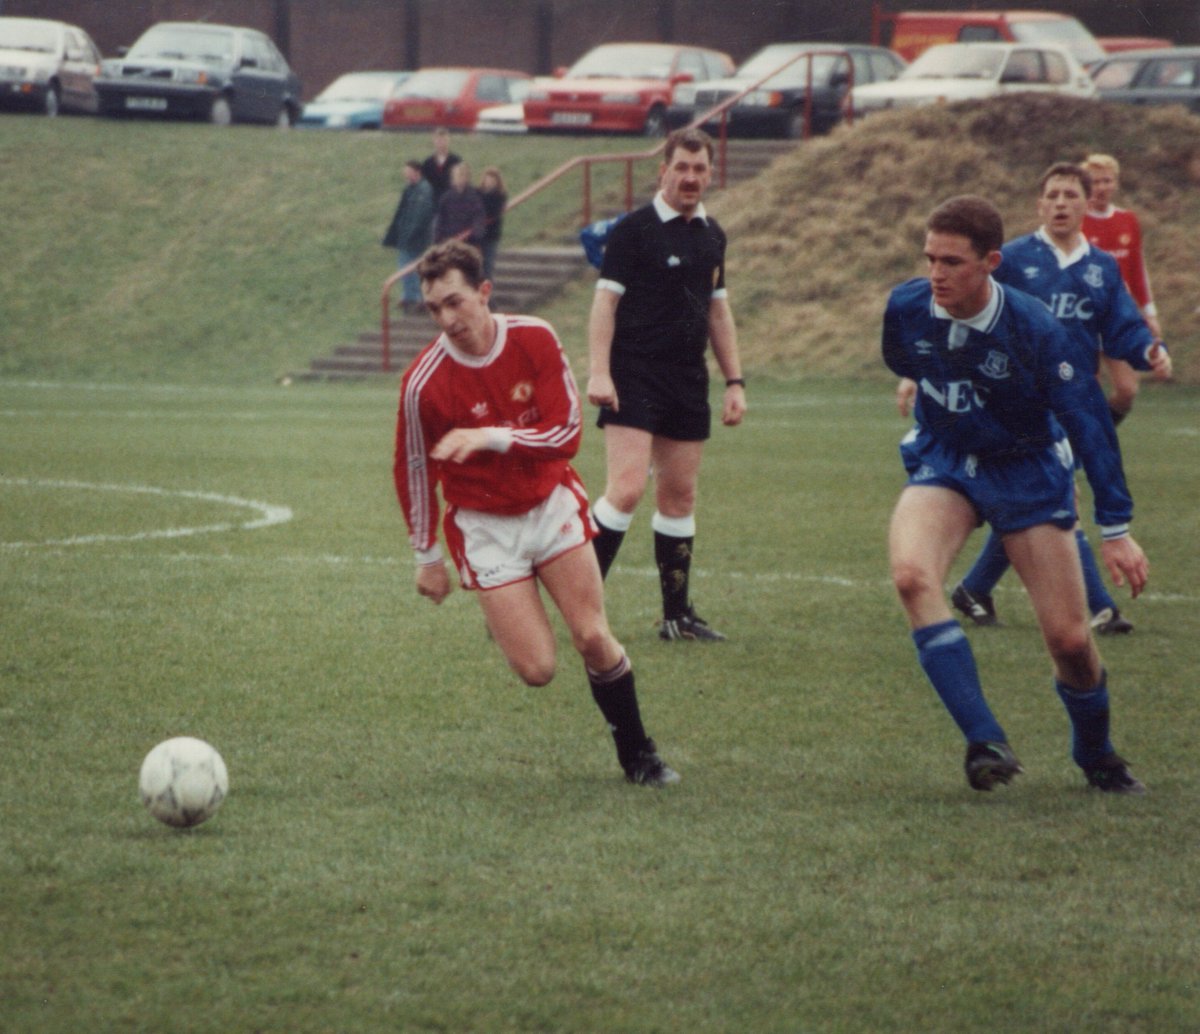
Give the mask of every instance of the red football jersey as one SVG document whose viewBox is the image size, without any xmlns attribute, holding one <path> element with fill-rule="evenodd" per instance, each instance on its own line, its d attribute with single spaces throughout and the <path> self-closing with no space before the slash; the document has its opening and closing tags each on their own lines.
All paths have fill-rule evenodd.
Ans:
<svg viewBox="0 0 1200 1034">
<path fill-rule="evenodd" d="M 438 481 L 446 504 L 501 515 L 521 515 L 545 500 L 556 486 L 576 477 L 568 463 L 578 450 L 582 435 L 581 407 L 577 388 L 561 345 L 549 324 L 533 317 L 496 315 L 497 339 L 486 356 L 472 356 L 458 350 L 443 333 L 419 354 L 402 378 L 395 450 L 394 479 L 414 550 L 427 551 L 436 544 L 439 507 L 436 491 Z M 491 432 L 492 448 L 474 453 L 464 463 L 437 462 L 428 454 L 446 433 L 456 428 L 487 428 Z"/>
<path fill-rule="evenodd" d="M 1151 290 L 1142 252 L 1142 241 L 1139 221 L 1132 211 L 1111 206 L 1106 214 L 1101 215 L 1088 211 L 1085 216 L 1082 228 L 1083 234 L 1091 244 L 1113 255 L 1117 260 L 1124 282 L 1137 303 L 1143 309 L 1152 302 Z"/>
</svg>

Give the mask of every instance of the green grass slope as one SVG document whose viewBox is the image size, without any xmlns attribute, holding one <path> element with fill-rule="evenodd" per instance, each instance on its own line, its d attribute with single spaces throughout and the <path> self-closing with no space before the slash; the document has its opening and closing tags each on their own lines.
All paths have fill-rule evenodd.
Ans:
<svg viewBox="0 0 1200 1034">
<path fill-rule="evenodd" d="M 380 285 L 393 269 L 392 254 L 378 245 L 401 186 L 402 161 L 429 151 L 426 134 L 283 133 L 239 127 L 225 133 L 205 125 L 11 117 L 0 118 L 0 222 L 9 251 L 0 290 L 0 375 L 184 382 L 262 383 L 297 368 L 378 323 Z M 884 376 L 877 355 L 879 317 L 888 288 L 918 270 L 923 220 L 935 203 L 954 193 L 981 192 L 998 201 L 1013 235 L 1033 228 L 1035 177 L 1051 161 L 1101 149 L 1118 155 L 1124 166 L 1124 201 L 1141 213 L 1158 301 L 1181 381 L 1200 382 L 1200 272 L 1192 256 L 1200 222 L 1200 121 L 1182 113 L 1049 98 L 1016 99 L 881 115 L 799 148 L 752 182 L 713 197 L 711 206 L 730 232 L 729 280 L 748 366 L 763 372 Z M 463 136 L 454 145 L 478 170 L 491 163 L 503 168 L 513 195 L 581 152 L 644 151 L 647 141 L 628 138 L 498 138 Z M 579 220 L 581 176 L 576 171 L 508 216 L 506 243 L 568 242 Z M 543 310 L 577 357 L 583 353 L 591 281 L 587 279 Z M 623 167 L 613 163 L 594 176 L 595 211 L 604 211 L 620 196 Z"/>
</svg>

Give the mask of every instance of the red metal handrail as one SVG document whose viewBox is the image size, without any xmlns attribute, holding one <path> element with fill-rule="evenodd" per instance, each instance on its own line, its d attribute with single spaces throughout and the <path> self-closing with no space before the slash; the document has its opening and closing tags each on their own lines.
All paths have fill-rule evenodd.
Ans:
<svg viewBox="0 0 1200 1034">
<path fill-rule="evenodd" d="M 854 83 L 853 62 L 847 50 L 835 49 L 807 51 L 793 56 L 774 70 L 694 119 L 686 128 L 697 128 L 720 116 L 720 126 L 716 142 L 718 161 L 718 185 L 723 187 L 727 185 L 728 110 L 749 94 L 800 60 L 807 60 L 805 98 L 804 139 L 810 139 L 812 130 L 812 81 L 813 59 L 822 56 L 843 56 L 847 59 L 848 75 L 846 97 L 850 96 Z M 593 165 L 621 162 L 625 164 L 625 210 L 630 211 L 634 206 L 633 191 L 633 162 L 658 157 L 666 142 L 662 139 L 653 148 L 644 151 L 576 156 L 520 192 L 505 205 L 504 215 L 578 168 L 582 169 L 581 227 L 591 223 L 591 171 Z M 385 372 L 391 371 L 390 322 L 390 291 L 396 282 L 416 269 L 419 258 L 400 268 L 384 281 L 381 296 L 381 331 L 382 367 Z M 852 105 L 846 104 L 843 117 L 848 121 L 853 121 Z"/>
</svg>

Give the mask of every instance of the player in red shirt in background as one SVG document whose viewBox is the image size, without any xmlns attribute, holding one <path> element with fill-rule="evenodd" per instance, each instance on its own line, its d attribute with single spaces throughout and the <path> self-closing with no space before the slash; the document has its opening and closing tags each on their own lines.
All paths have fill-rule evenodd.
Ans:
<svg viewBox="0 0 1200 1034">
<path fill-rule="evenodd" d="M 1091 176 L 1092 190 L 1081 230 L 1089 243 L 1113 255 L 1117 260 L 1124 283 L 1137 303 L 1155 340 L 1162 341 L 1162 333 L 1143 256 L 1141 229 L 1136 213 L 1116 206 L 1111 202 L 1119 186 L 1120 163 L 1113 156 L 1092 153 L 1081 163 Z M 1111 393 L 1108 400 L 1114 423 L 1118 423 L 1131 411 L 1139 386 L 1139 374 L 1129 364 L 1101 354 L 1103 369 L 1111 384 Z"/>
<path fill-rule="evenodd" d="M 417 268 L 426 307 L 443 332 L 419 354 L 402 378 L 393 477 L 416 557 L 416 591 L 439 605 L 452 588 L 437 536 L 439 484 L 447 508 L 442 528 L 463 588 L 477 590 L 490 634 L 517 675 L 529 686 L 547 685 L 555 674 L 555 636 L 539 589 L 543 586 L 562 615 L 585 665 L 594 698 L 610 727 L 625 776 L 633 783 L 663 787 L 680 777 L 662 761 L 642 725 L 631 664 L 607 623 L 599 565 L 590 543 L 595 534 L 584 487 L 570 464 L 583 436 L 578 390 L 554 330 L 534 317 L 493 314 L 489 307 L 492 284 L 483 278 L 481 252 L 460 241 L 448 241 L 427 251 Z"/>
</svg>

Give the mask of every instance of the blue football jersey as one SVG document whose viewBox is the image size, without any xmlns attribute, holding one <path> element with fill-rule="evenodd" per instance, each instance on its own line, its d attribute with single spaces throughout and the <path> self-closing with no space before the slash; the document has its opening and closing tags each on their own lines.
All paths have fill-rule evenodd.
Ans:
<svg viewBox="0 0 1200 1034">
<path fill-rule="evenodd" d="M 1080 362 L 1086 357 L 1086 371 L 1095 375 L 1099 367 L 1099 352 L 1127 362 L 1138 370 L 1150 369 L 1147 354 L 1154 338 L 1122 280 L 1116 260 L 1108 253 L 1089 245 L 1068 265 L 1061 267 L 1057 250 L 1040 231 L 1009 241 L 1002 249 L 1003 261 L 995 274 L 996 280 L 1038 297 L 1066 328 L 1080 349 Z"/>
<path fill-rule="evenodd" d="M 891 292 L 884 318 L 882 344 L 884 362 L 894 373 L 918 383 L 914 415 L 919 426 L 949 449 L 987 461 L 1052 448 L 1066 433 L 1085 470 L 1094 495 L 1097 523 L 1109 527 L 1127 522 L 1132 514 L 1132 501 L 1125 482 L 1119 448 L 1104 396 L 1093 371 L 1078 369 L 1078 349 L 1061 324 L 1037 298 L 992 282 L 993 300 L 987 325 L 981 329 L 952 319 L 935 306 L 927 277 L 905 282 Z"/>
</svg>

